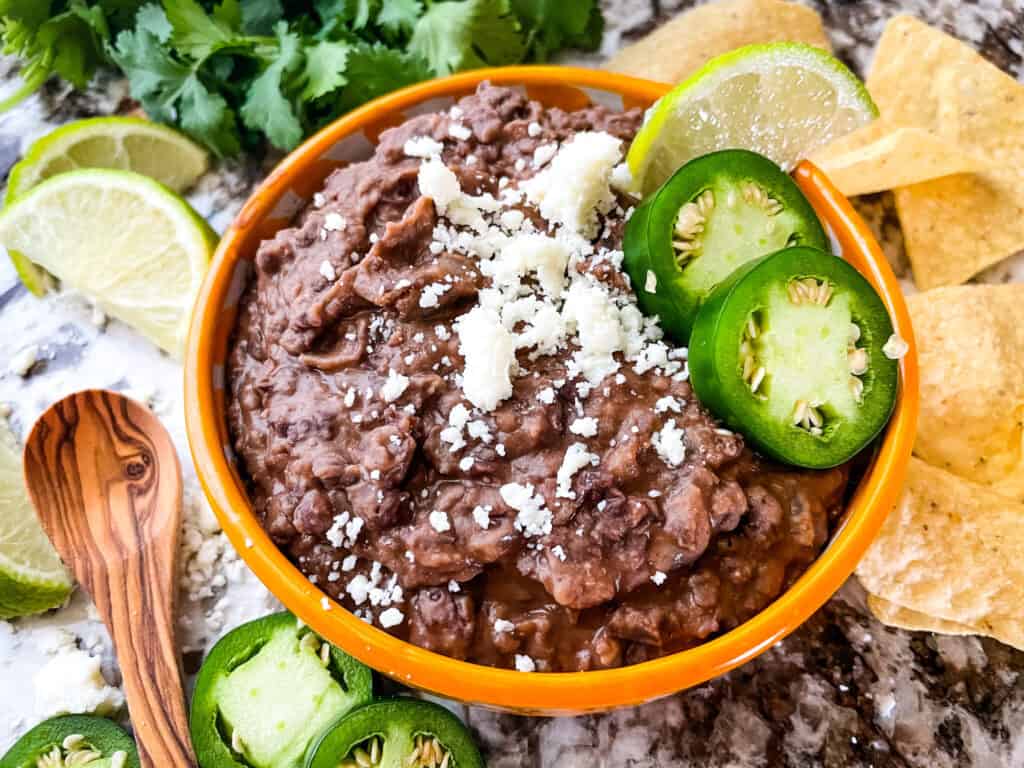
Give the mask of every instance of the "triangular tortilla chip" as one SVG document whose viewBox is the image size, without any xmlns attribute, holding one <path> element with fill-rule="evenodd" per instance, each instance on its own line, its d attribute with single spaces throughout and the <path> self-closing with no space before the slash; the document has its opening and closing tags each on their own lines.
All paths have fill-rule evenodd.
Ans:
<svg viewBox="0 0 1024 768">
<path fill-rule="evenodd" d="M 985 60 L 969 46 L 909 16 L 898 16 L 887 23 L 866 85 L 885 118 L 895 124 L 914 126 L 953 143 L 986 165 L 982 173 L 951 176 L 897 189 L 894 194 L 916 283 L 921 289 L 964 282 L 984 268 L 1024 248 L 1024 86 Z"/>
<path fill-rule="evenodd" d="M 683 13 L 637 42 L 622 49 L 606 65 L 606 69 L 648 79 L 670 83 L 680 82 L 712 58 L 744 45 L 777 41 L 803 42 L 828 50 L 832 50 L 820 17 L 814 10 L 795 3 L 778 0 L 723 0 L 706 4 Z"/>
<path fill-rule="evenodd" d="M 855 572 L 867 591 L 895 604 L 929 616 L 971 626 L 1017 648 L 1024 648 L 1024 528 L 1024 505 L 912 457 L 905 492 Z"/>
<path fill-rule="evenodd" d="M 843 194 L 849 196 L 864 195 L 931 180 L 954 174 L 975 172 L 984 169 L 984 163 L 951 143 L 920 128 L 894 125 L 889 121 L 881 118 L 833 142 L 812 154 L 809 159 L 824 171 Z"/>
<path fill-rule="evenodd" d="M 914 453 L 926 462 L 973 481 L 992 486 L 992 490 L 1024 503 L 1024 284 L 949 286 L 910 296 L 907 301 L 916 336 L 920 374 L 920 411 Z"/>
<path fill-rule="evenodd" d="M 982 635 L 986 633 L 976 627 L 933 617 L 895 604 L 877 596 L 869 594 L 867 598 L 867 604 L 872 614 L 881 622 L 886 625 L 912 631 L 925 631 L 948 635 Z"/>
</svg>

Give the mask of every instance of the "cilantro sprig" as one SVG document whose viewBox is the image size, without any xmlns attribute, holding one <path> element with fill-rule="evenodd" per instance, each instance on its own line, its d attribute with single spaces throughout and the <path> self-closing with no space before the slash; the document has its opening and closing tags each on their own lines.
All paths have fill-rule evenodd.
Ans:
<svg viewBox="0 0 1024 768">
<path fill-rule="evenodd" d="M 154 120 L 174 124 L 222 157 L 266 141 L 283 151 L 293 148 L 304 137 L 347 110 L 384 93 L 435 76 L 473 68 L 545 60 L 566 47 L 592 50 L 600 43 L 603 21 L 596 0 L 161 0 L 0 0 L 0 29 L 5 53 L 17 55 L 23 61 L 23 87 L 0 106 L 7 109 L 54 74 L 82 89 L 100 66 L 116 66 L 128 79 L 132 94 Z"/>
</svg>

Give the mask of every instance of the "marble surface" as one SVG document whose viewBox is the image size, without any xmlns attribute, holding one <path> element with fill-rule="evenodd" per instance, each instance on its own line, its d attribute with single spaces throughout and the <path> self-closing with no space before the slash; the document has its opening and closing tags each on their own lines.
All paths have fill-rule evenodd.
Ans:
<svg viewBox="0 0 1024 768">
<path fill-rule="evenodd" d="M 700 687 L 639 708 L 583 718 L 531 719 L 454 706 L 472 726 L 493 768 L 533 767 L 584 768 L 630 768 L 786 766 L 869 767 L 1024 766 L 1024 654 L 987 639 L 944 637 L 886 629 L 869 616 L 859 584 L 852 580 L 801 629 L 748 665 Z M 170 428 L 183 458 L 187 489 L 180 634 L 187 668 L 194 670 L 205 648 L 229 627 L 273 609 L 276 603 L 232 552 L 200 496 L 184 441 L 179 367 L 118 323 L 105 323 L 82 298 L 58 293 L 39 301 L 27 294 L 5 262 L 0 268 L 0 401 L 10 405 L 13 428 L 20 433 L 53 399 L 86 386 L 116 387 L 148 401 Z M 885 20 L 897 12 L 910 12 L 974 45 L 999 66 L 1024 81 L 1024 0 L 816 0 L 838 53 L 862 74 Z M 23 731 L 48 714 L 33 704 L 33 678 L 62 643 L 70 642 L 103 659 L 105 676 L 116 684 L 118 675 L 106 636 L 86 597 L 77 592 L 67 607 L 43 617 L 0 623 L 0 753 Z M 107 75 L 82 94 L 55 82 L 0 119 L 0 174 L 5 175 L 28 142 L 66 120 L 130 109 L 125 82 Z M 190 197 L 197 209 L 222 229 L 275 158 L 248 158 L 225 165 L 204 179 Z M 608 22 L 602 56 L 693 3 L 675 0 L 604 0 Z M 892 202 L 883 194 L 860 202 L 899 273 L 907 273 Z M 1024 274 L 1019 258 L 989 270 L 984 279 L 1005 280 Z M 26 378 L 10 370 L 10 361 L 29 348 L 38 358 Z M 0 59 L 0 96 L 15 86 L 14 64 Z M 599 64 L 600 55 L 582 61 Z"/>
</svg>

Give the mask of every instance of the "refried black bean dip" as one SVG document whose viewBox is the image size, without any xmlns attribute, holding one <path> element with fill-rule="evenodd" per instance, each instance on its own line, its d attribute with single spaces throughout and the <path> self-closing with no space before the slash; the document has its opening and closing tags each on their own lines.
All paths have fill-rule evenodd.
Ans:
<svg viewBox="0 0 1024 768">
<path fill-rule="evenodd" d="M 251 487 L 252 502 L 272 538 L 313 582 L 360 617 L 411 643 L 460 659 L 526 671 L 572 671 L 617 667 L 691 647 L 746 620 L 775 599 L 819 555 L 848 483 L 846 470 L 801 471 L 772 464 L 750 452 L 740 435 L 721 429 L 696 400 L 687 381 L 686 350 L 666 343 L 656 322 L 642 316 L 621 265 L 621 234 L 635 201 L 623 191 L 624 153 L 641 120 L 640 111 L 546 109 L 514 90 L 484 85 L 446 112 L 419 116 L 383 133 L 372 159 L 336 171 L 293 225 L 259 247 L 255 278 L 244 295 L 229 362 L 231 431 Z"/>
</svg>

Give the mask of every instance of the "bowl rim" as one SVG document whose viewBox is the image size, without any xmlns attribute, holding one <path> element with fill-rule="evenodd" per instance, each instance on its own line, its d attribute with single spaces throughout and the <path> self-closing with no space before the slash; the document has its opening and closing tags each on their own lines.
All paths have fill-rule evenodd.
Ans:
<svg viewBox="0 0 1024 768">
<path fill-rule="evenodd" d="M 900 362 L 901 382 L 896 407 L 873 462 L 849 501 L 844 521 L 834 531 L 829 545 L 793 585 L 762 611 L 734 629 L 696 647 L 636 665 L 598 671 L 526 674 L 452 659 L 398 639 L 366 623 L 324 595 L 276 547 L 257 520 L 232 471 L 225 449 L 226 425 L 218 421 L 216 379 L 223 383 L 223 369 L 214 357 L 218 320 L 248 228 L 270 214 L 290 185 L 342 138 L 388 116 L 430 99 L 466 92 L 485 80 L 501 85 L 592 88 L 648 104 L 667 92 L 669 85 L 596 70 L 555 66 L 526 66 L 478 70 L 415 85 L 370 102 L 327 126 L 287 156 L 256 189 L 223 236 L 197 298 L 186 349 L 184 387 L 187 434 L 198 477 L 223 530 L 244 561 L 289 610 L 326 639 L 373 668 L 405 684 L 456 700 L 524 714 L 579 714 L 641 704 L 701 683 L 751 660 L 794 630 L 835 593 L 850 575 L 898 499 L 904 481 L 915 434 L 918 404 L 918 368 L 913 330 L 900 287 L 880 247 L 862 219 L 819 169 L 804 161 L 792 175 L 843 249 L 844 256 L 871 281 L 891 314 L 896 332 L 909 343 L 909 352 Z"/>
</svg>

